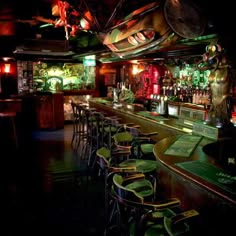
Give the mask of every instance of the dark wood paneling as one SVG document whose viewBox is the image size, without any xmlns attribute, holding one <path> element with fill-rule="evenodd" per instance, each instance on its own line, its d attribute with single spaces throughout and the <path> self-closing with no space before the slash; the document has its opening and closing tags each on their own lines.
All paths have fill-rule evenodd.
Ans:
<svg viewBox="0 0 236 236">
<path fill-rule="evenodd" d="M 42 95 L 38 96 L 36 102 L 36 110 L 37 128 L 42 129 L 54 129 L 63 128 L 64 126 L 64 108 L 63 106 L 64 102 L 64 98 L 63 93 L 54 93 L 56 94 Z"/>
</svg>

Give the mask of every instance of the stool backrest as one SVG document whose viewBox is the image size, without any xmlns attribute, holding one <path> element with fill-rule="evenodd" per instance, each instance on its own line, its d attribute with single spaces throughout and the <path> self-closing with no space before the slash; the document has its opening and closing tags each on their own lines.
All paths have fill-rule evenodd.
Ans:
<svg viewBox="0 0 236 236">
<path fill-rule="evenodd" d="M 157 201 L 147 201 L 134 190 L 128 188 L 124 186 L 126 186 L 132 182 L 137 181 L 139 178 L 140 180 L 145 178 L 145 175 L 141 173 L 136 173 L 138 174 L 132 174 L 124 176 L 120 174 L 114 174 L 113 177 L 113 185 L 114 191 L 117 196 L 117 198 L 119 201 L 124 203 L 130 206 L 137 207 L 146 208 L 150 210 L 157 211 L 171 208 L 176 207 L 180 205 L 180 200 L 176 198 L 170 198 Z"/>
<path fill-rule="evenodd" d="M 111 155 L 110 150 L 104 147 L 97 149 L 96 154 L 98 158 L 98 161 L 97 161 L 100 168 L 103 170 L 107 168 L 109 168 L 110 164 L 109 161 L 110 163 Z"/>
<path fill-rule="evenodd" d="M 130 203 L 139 204 L 143 203 L 144 199 L 140 196 L 133 190 L 129 189 L 124 186 L 124 178 L 123 176 L 119 174 L 115 174 L 113 177 L 114 191 L 116 194 L 118 199 L 123 202 L 126 203 Z M 129 176 L 130 179 L 129 180 L 126 176 L 126 182 L 128 181 L 132 181 L 132 175 Z M 144 175 L 142 174 L 135 174 L 135 176 L 140 175 L 140 178 L 144 178 Z"/>
<path fill-rule="evenodd" d="M 113 138 L 116 145 L 123 146 L 130 146 L 132 145 L 133 137 L 131 133 L 126 131 L 122 132 L 120 132 L 113 135 Z"/>
</svg>

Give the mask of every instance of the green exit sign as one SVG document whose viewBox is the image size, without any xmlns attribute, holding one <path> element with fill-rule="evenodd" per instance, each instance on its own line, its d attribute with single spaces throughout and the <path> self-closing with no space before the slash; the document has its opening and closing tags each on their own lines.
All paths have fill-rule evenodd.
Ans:
<svg viewBox="0 0 236 236">
<path fill-rule="evenodd" d="M 95 55 L 90 55 L 92 56 L 85 56 L 83 60 L 83 65 L 86 66 L 96 66 L 96 60 Z"/>
</svg>

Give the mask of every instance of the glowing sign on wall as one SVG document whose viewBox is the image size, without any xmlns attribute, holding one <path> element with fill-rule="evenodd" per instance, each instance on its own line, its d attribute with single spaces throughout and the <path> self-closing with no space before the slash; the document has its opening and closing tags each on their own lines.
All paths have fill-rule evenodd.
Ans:
<svg viewBox="0 0 236 236">
<path fill-rule="evenodd" d="M 96 66 L 96 56 L 94 55 L 88 55 L 90 56 L 85 56 L 83 60 L 83 65 L 86 66 Z"/>
<path fill-rule="evenodd" d="M 48 62 L 43 62 L 37 61 L 39 62 L 33 62 L 33 80 L 34 90 L 39 91 L 48 91 L 73 90 L 86 89 L 90 89 L 95 87 L 95 67 L 89 66 L 85 66 L 81 63 L 66 63 L 54 61 Z"/>
</svg>

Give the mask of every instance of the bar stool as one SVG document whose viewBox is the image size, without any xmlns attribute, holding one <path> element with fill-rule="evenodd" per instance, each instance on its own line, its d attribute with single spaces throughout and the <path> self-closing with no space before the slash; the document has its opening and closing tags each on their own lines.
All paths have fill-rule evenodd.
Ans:
<svg viewBox="0 0 236 236">
<path fill-rule="evenodd" d="M 104 177 L 105 184 L 105 212 L 106 224 L 108 230 L 109 226 L 113 226 L 112 221 L 115 213 L 117 209 L 117 201 L 114 201 L 111 185 L 112 177 L 115 173 L 121 173 L 125 175 L 140 173 L 147 175 L 152 185 L 147 186 L 142 185 L 147 183 L 144 181 L 139 183 L 139 188 L 148 187 L 150 191 L 147 194 L 151 197 L 155 197 L 156 193 L 156 180 L 153 176 L 157 174 L 156 172 L 157 168 L 157 161 L 134 159 L 128 159 L 131 151 L 129 147 L 121 146 L 111 151 L 107 148 L 103 147 L 98 149 L 96 152 L 97 159 L 97 163 L 99 167 L 99 175 Z M 125 161 L 119 161 L 125 159 Z"/>
<path fill-rule="evenodd" d="M 11 131 L 7 129 L 8 134 L 11 134 L 8 132 L 12 132 L 14 141 L 15 143 L 15 147 L 18 148 L 18 140 L 16 128 L 16 112 L 12 112 L 8 111 L 10 112 L 4 111 L 6 112 L 0 112 L 0 116 L 2 125 L 6 124 L 8 129 L 9 127 L 11 130 Z"/>
<path fill-rule="evenodd" d="M 88 130 L 87 145 L 89 146 L 88 161 L 88 166 L 92 168 L 93 168 L 96 162 L 96 150 L 97 150 L 104 145 L 104 116 L 103 112 L 97 111 L 91 111 L 91 109 L 88 113 L 87 121 L 88 123 Z"/>
<path fill-rule="evenodd" d="M 119 224 L 123 226 L 122 230 L 125 230 L 125 235 L 144 236 L 169 235 L 167 236 L 191 235 L 190 232 L 191 226 L 186 223 L 200 214 L 197 211 L 193 209 L 182 212 L 180 206 L 180 200 L 176 198 L 159 199 L 151 200 L 149 199 L 147 194 L 150 190 L 151 183 L 146 180 L 144 175 L 140 174 L 125 176 L 116 173 L 113 177 L 113 187 L 115 199 L 119 203 L 119 207 L 124 209 L 123 214 L 119 215 L 118 221 L 122 222 Z M 144 183 L 145 188 L 140 188 L 139 183 L 142 182 Z M 124 223 L 124 218 L 126 219 Z"/>
<path fill-rule="evenodd" d="M 111 150 L 112 146 L 112 136 L 119 131 L 120 124 L 119 122 L 120 118 L 114 117 L 106 117 L 104 118 L 103 133 L 103 138 L 104 146 L 108 147 L 109 150 Z"/>
<path fill-rule="evenodd" d="M 135 156 L 142 159 L 150 159 L 155 160 L 155 158 L 153 152 L 153 148 L 155 143 L 152 138 L 154 136 L 158 135 L 158 132 L 154 131 L 154 132 L 145 133 L 140 130 L 139 128 L 135 127 L 130 127 L 130 126 L 125 129 L 132 134 L 133 138 L 133 153 L 135 153 Z"/>
<path fill-rule="evenodd" d="M 107 148 L 111 150 L 113 145 L 113 141 L 114 141 L 112 137 L 117 133 L 122 132 L 125 128 L 126 127 L 136 127 L 138 126 L 133 123 L 126 123 L 120 122 L 121 118 L 115 116 L 109 117 L 106 116 L 104 119 L 104 139 L 103 137 L 104 142 L 104 146 L 109 147 Z"/>
</svg>

